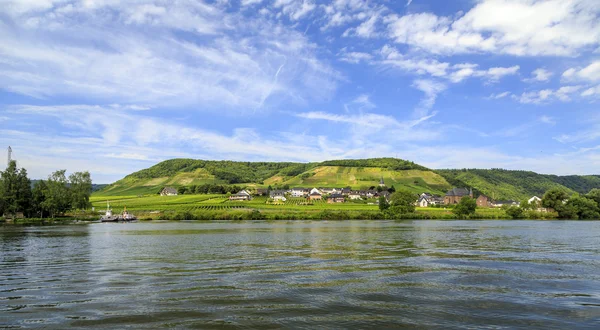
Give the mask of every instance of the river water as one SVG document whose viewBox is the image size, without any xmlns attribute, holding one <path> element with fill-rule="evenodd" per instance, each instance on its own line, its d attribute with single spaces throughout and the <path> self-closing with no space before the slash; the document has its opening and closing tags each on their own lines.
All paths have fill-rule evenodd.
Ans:
<svg viewBox="0 0 600 330">
<path fill-rule="evenodd" d="M 39 227 L 0 226 L 0 328 L 159 328 L 375 328 L 404 326 L 426 328 L 490 327 L 495 328 L 600 328 L 600 222 L 540 221 L 467 221 L 209 222 L 98 224 Z"/>
</svg>

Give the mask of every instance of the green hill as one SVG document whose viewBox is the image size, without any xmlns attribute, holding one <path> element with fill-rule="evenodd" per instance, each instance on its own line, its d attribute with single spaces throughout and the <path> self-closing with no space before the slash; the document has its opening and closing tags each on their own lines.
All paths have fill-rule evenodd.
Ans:
<svg viewBox="0 0 600 330">
<path fill-rule="evenodd" d="M 187 159 L 176 159 L 164 161 L 149 168 L 133 173 L 97 192 L 95 196 L 115 196 L 155 194 L 164 186 L 174 187 L 207 184 L 234 184 L 252 187 L 264 187 L 277 184 L 295 186 L 344 187 L 349 186 L 355 189 L 377 186 L 382 176 L 388 186 L 394 185 L 398 188 L 402 186 L 416 192 L 429 191 L 439 194 L 451 187 L 444 178 L 424 167 L 409 161 L 391 158 L 376 158 L 374 159 L 346 160 L 327 161 L 320 163 L 257 162 L 211 161 Z"/>
<path fill-rule="evenodd" d="M 521 200 L 536 195 L 540 197 L 548 190 L 554 188 L 558 188 L 563 189 L 569 193 L 574 193 L 578 191 L 560 183 L 562 177 L 542 175 L 534 172 L 497 169 L 462 169 L 460 170 L 440 170 L 436 171 L 441 175 L 450 183 L 455 186 L 472 187 L 477 193 L 481 193 L 496 199 L 504 199 Z M 580 191 L 586 194 L 590 190 Z M 600 188 L 600 183 L 595 186 Z M 566 182 L 570 180 L 563 180 Z"/>
<path fill-rule="evenodd" d="M 560 188 L 570 193 L 586 193 L 593 188 L 600 188 L 600 175 L 569 176 L 543 175 L 528 171 L 516 171 L 497 169 L 432 170 L 412 162 L 393 158 L 375 158 L 354 160 L 335 160 L 318 163 L 211 161 L 187 159 L 176 159 L 164 161 L 149 168 L 133 173 L 95 193 L 94 196 L 122 196 L 156 194 L 162 187 L 169 186 L 175 187 L 208 184 L 234 184 L 251 188 L 288 185 L 292 187 L 351 187 L 355 189 L 365 189 L 378 184 L 381 177 L 388 187 L 405 188 L 417 193 L 426 192 L 437 194 L 443 194 L 452 187 L 472 187 L 477 195 L 484 194 L 496 199 L 509 199 L 520 200 L 536 195 L 541 197 L 550 188 Z"/>
</svg>

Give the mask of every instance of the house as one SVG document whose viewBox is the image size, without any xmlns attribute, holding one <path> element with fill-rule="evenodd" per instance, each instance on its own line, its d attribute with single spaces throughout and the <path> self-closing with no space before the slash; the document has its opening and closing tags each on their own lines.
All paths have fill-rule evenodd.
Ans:
<svg viewBox="0 0 600 330">
<path fill-rule="evenodd" d="M 277 201 L 281 201 L 285 202 L 287 200 L 285 196 L 285 193 L 287 193 L 283 190 L 274 190 L 270 192 L 269 197 L 274 200 Z"/>
<path fill-rule="evenodd" d="M 308 195 L 309 200 L 313 201 L 316 200 L 322 200 L 322 194 L 317 191 L 319 190 L 312 192 L 311 192 L 309 196 Z"/>
<path fill-rule="evenodd" d="M 335 188 L 319 188 L 320 192 L 323 194 L 336 194 L 340 192 Z M 341 192 L 341 189 L 340 190 Z"/>
<path fill-rule="evenodd" d="M 428 207 L 431 205 L 430 198 L 430 197 L 424 194 L 422 194 L 417 201 L 417 206 L 420 207 Z"/>
<path fill-rule="evenodd" d="M 496 201 L 491 204 L 492 207 L 496 207 L 496 208 L 505 206 L 519 206 L 519 203 L 515 201 L 511 200 L 502 200 L 500 201 Z"/>
<path fill-rule="evenodd" d="M 342 188 L 341 190 L 341 194 L 345 196 L 347 196 L 352 192 L 351 187 L 345 187 L 347 188 Z"/>
<path fill-rule="evenodd" d="M 359 191 L 351 191 L 348 195 L 349 198 L 353 200 L 358 200 L 362 199 L 362 197 Z"/>
<path fill-rule="evenodd" d="M 176 189 L 172 187 L 165 187 L 160 191 L 160 195 L 163 196 L 173 196 L 178 194 Z"/>
<path fill-rule="evenodd" d="M 443 205 L 444 203 L 444 199 L 442 196 L 438 195 L 434 195 L 429 198 L 430 205 Z"/>
<path fill-rule="evenodd" d="M 261 196 L 265 196 L 269 193 L 268 189 L 261 188 L 257 188 L 256 191 L 256 195 Z"/>
<path fill-rule="evenodd" d="M 476 200 L 477 206 L 480 207 L 489 207 L 491 206 L 491 202 L 489 198 L 485 195 L 480 195 Z"/>
<path fill-rule="evenodd" d="M 377 190 L 367 190 L 365 195 L 366 195 L 367 198 L 372 198 L 376 197 L 378 193 Z"/>
<path fill-rule="evenodd" d="M 316 188 L 314 188 L 310 190 L 309 195 L 309 196 L 315 193 L 321 195 L 323 195 L 323 192 L 320 190 Z"/>
<path fill-rule="evenodd" d="M 542 201 L 542 199 L 536 196 L 534 196 L 528 200 L 528 203 L 533 206 L 534 204 L 538 206 L 540 206 Z"/>
<path fill-rule="evenodd" d="M 309 195 L 310 192 L 309 189 L 298 187 L 291 189 L 290 193 L 292 197 L 304 197 L 308 195 Z"/>
<path fill-rule="evenodd" d="M 444 204 L 458 204 L 462 198 L 467 196 L 471 198 L 473 198 L 472 189 L 470 190 L 465 189 L 467 188 L 453 188 L 453 189 L 447 192 L 444 198 Z"/>
<path fill-rule="evenodd" d="M 327 198 L 327 203 L 344 203 L 345 201 L 344 196 L 340 194 L 332 194 L 328 197 Z"/>
<path fill-rule="evenodd" d="M 252 200 L 252 195 L 245 190 L 243 190 L 235 194 L 230 196 L 229 199 L 231 201 L 247 201 Z"/>
<path fill-rule="evenodd" d="M 377 194 L 378 197 L 383 197 L 387 200 L 389 200 L 389 199 L 391 195 L 392 194 L 388 192 L 390 191 L 384 191 L 386 190 L 379 192 Z"/>
<path fill-rule="evenodd" d="M 379 184 L 380 187 L 385 187 L 385 183 L 383 177 L 381 177 Z"/>
</svg>

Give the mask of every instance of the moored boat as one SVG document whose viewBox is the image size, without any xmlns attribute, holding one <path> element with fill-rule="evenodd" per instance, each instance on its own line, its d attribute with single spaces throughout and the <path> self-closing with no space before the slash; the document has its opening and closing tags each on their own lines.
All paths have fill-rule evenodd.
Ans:
<svg viewBox="0 0 600 330">
<path fill-rule="evenodd" d="M 119 215 L 113 215 L 112 211 L 110 208 L 109 202 L 107 200 L 107 209 L 105 215 L 101 217 L 100 221 L 103 222 L 126 222 L 137 221 L 137 217 L 135 215 L 131 214 L 127 211 L 125 206 L 123 213 Z"/>
<path fill-rule="evenodd" d="M 110 208 L 109 202 L 107 200 L 107 207 L 104 217 L 103 215 L 100 219 L 101 222 L 113 222 L 118 221 L 118 216 L 113 215 L 112 211 Z"/>
</svg>

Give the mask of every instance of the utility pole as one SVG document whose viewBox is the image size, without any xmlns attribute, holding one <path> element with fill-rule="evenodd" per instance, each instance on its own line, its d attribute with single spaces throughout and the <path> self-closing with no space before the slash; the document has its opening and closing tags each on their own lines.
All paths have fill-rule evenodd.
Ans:
<svg viewBox="0 0 600 330">
<path fill-rule="evenodd" d="M 11 160 L 12 150 L 10 146 L 8 148 L 8 152 L 7 167 L 10 167 L 10 165 L 12 158 Z"/>
</svg>

